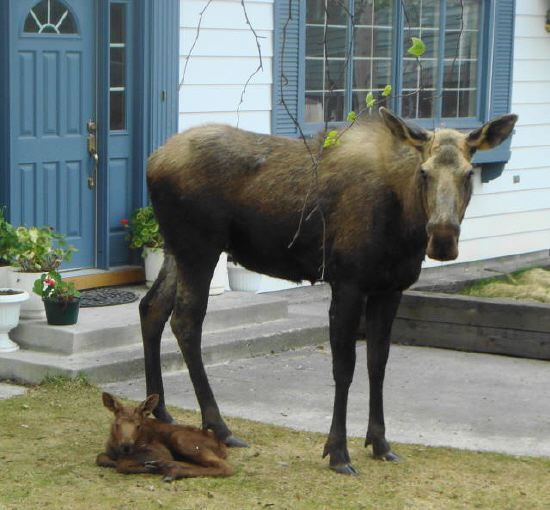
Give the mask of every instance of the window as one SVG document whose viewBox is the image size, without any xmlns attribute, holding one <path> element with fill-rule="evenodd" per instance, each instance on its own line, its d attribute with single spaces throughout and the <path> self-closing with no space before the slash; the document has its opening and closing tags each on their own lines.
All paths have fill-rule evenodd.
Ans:
<svg viewBox="0 0 550 510">
<path fill-rule="evenodd" d="M 24 29 L 24 33 L 49 34 L 73 34 L 77 33 L 76 23 L 73 15 L 67 6 L 57 0 L 42 0 L 31 8 L 25 20 Z"/>
<path fill-rule="evenodd" d="M 482 19 L 482 0 L 405 0 L 397 3 L 400 16 L 396 16 L 396 2 L 388 0 L 307 0 L 305 4 L 305 103 L 303 121 L 307 124 L 344 121 L 348 112 L 364 108 L 366 95 L 371 92 L 378 97 L 387 84 L 391 84 L 403 116 L 411 118 L 475 118 L 479 116 L 478 101 L 480 53 L 480 27 Z M 425 43 L 426 51 L 419 61 L 407 52 L 412 37 L 418 37 Z M 398 53 L 397 45 L 400 41 L 403 46 Z M 399 66 L 393 66 L 399 59 Z M 396 68 L 399 80 L 394 74 Z"/>
<path fill-rule="evenodd" d="M 110 37 L 109 41 L 110 67 L 110 82 L 109 86 L 110 114 L 110 130 L 126 130 L 126 66 L 127 62 L 126 55 L 126 5 L 118 3 L 112 3 L 110 10 Z"/>
<path fill-rule="evenodd" d="M 322 129 L 325 117 L 331 122 L 344 121 L 348 112 L 363 105 L 365 91 L 378 92 L 389 73 L 393 90 L 388 104 L 393 110 L 430 127 L 445 124 L 453 128 L 474 129 L 487 119 L 510 112 L 515 0 L 327 0 L 274 0 L 274 41 L 272 133 L 298 137 L 301 130 L 307 135 Z M 483 165 L 482 179 L 491 172 L 489 179 L 497 176 L 510 156 L 509 139 L 494 150 L 477 152 L 474 161 Z M 406 53 L 411 36 L 421 36 L 427 47 L 421 60 L 424 95 L 416 94 L 420 78 L 415 60 Z M 319 28 L 325 25 L 325 15 L 327 23 L 327 55 L 324 54 L 324 43 L 319 47 Z M 342 73 L 341 62 L 346 60 L 348 44 L 352 44 L 352 64 Z M 354 32 L 341 15 L 342 9 L 356 16 Z M 460 29 L 461 2 L 464 6 L 464 25 L 458 55 L 456 51 Z M 402 8 L 403 2 L 407 5 L 408 23 Z M 391 62 L 389 71 L 386 62 Z"/>
</svg>

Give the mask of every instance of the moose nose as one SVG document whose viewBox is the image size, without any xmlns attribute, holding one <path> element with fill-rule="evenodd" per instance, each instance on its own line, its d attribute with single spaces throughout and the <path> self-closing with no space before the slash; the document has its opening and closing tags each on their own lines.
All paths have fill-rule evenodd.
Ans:
<svg viewBox="0 0 550 510">
<path fill-rule="evenodd" d="M 121 452 L 126 455 L 130 454 L 132 451 L 132 445 L 128 443 L 127 443 L 120 445 Z"/>
<path fill-rule="evenodd" d="M 442 222 L 433 222 L 431 221 L 427 223 L 426 230 L 429 237 L 435 234 L 444 235 L 453 235 L 457 237 L 460 235 L 460 225 L 454 221 Z"/>
</svg>

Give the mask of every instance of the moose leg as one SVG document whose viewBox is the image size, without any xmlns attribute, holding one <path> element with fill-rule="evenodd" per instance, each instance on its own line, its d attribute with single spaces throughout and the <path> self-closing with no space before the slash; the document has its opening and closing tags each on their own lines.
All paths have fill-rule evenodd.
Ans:
<svg viewBox="0 0 550 510">
<path fill-rule="evenodd" d="M 173 422 L 172 416 L 166 410 L 161 368 L 160 346 L 162 333 L 173 308 L 175 297 L 177 273 L 174 258 L 171 254 L 165 253 L 164 263 L 157 279 L 151 288 L 141 301 L 139 307 L 145 362 L 146 388 L 147 395 L 160 394 L 159 404 L 153 412 L 158 419 L 164 422 Z"/>
<path fill-rule="evenodd" d="M 207 307 L 209 286 L 216 263 L 218 259 L 218 254 L 210 259 L 203 254 L 200 262 L 194 261 L 193 263 L 178 261 L 178 273 L 176 299 L 171 321 L 171 325 L 185 360 L 202 414 L 202 424 L 204 429 L 211 429 L 219 439 L 229 446 L 248 446 L 245 442 L 234 437 L 222 418 L 208 380 L 202 359 L 201 346 L 202 325 Z"/>
<path fill-rule="evenodd" d="M 369 411 L 369 420 L 365 446 L 372 444 L 374 458 L 391 461 L 400 459 L 391 450 L 390 446 L 385 437 L 385 428 L 383 406 L 383 385 L 386 365 L 389 353 L 391 327 L 401 299 L 401 292 L 389 293 L 369 296 L 367 301 L 366 314 L 366 325 L 368 369 L 370 390 Z"/>
<path fill-rule="evenodd" d="M 330 468 L 344 474 L 357 474 L 351 463 L 347 447 L 346 417 L 347 411 L 348 392 L 353 378 L 356 358 L 356 336 L 362 309 L 363 295 L 355 284 L 333 284 L 332 289 L 332 298 L 329 315 L 330 321 L 330 338 L 335 386 L 335 394 L 332 423 L 324 449 L 323 456 L 330 455 Z"/>
</svg>

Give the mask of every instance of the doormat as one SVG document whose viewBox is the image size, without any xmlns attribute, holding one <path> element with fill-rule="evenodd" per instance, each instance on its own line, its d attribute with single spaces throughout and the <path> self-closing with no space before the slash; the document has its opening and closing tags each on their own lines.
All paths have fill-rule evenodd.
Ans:
<svg viewBox="0 0 550 510">
<path fill-rule="evenodd" d="M 99 288 L 89 290 L 81 291 L 80 307 L 84 308 L 89 307 L 95 307 L 108 306 L 131 303 L 136 301 L 139 297 L 136 293 L 130 291 L 113 288 Z"/>
</svg>

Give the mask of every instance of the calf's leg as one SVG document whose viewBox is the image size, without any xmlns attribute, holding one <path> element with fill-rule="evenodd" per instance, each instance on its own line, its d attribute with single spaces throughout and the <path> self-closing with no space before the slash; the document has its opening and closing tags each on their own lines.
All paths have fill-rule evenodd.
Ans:
<svg viewBox="0 0 550 510">
<path fill-rule="evenodd" d="M 207 255 L 204 251 L 196 250 L 201 254 L 200 260 L 195 259 L 177 260 L 178 271 L 176 296 L 174 309 L 171 321 L 171 325 L 187 365 L 201 411 L 203 428 L 212 430 L 220 440 L 229 446 L 248 446 L 241 440 L 234 437 L 222 418 L 214 396 L 209 383 L 202 359 L 201 348 L 202 325 L 207 307 L 209 288 L 214 269 L 218 259 L 219 253 Z"/>
<path fill-rule="evenodd" d="M 368 296 L 366 314 L 367 358 L 370 390 L 369 411 L 369 420 L 365 446 L 372 444 L 374 458 L 391 461 L 398 460 L 398 456 L 392 452 L 390 446 L 385 437 L 385 427 L 383 405 L 383 385 L 386 365 L 389 353 L 391 327 L 401 299 L 401 291 Z"/>
<path fill-rule="evenodd" d="M 330 323 L 330 338 L 335 386 L 335 393 L 332 424 L 324 449 L 323 456 L 330 455 L 330 468 L 342 474 L 355 474 L 356 472 L 351 463 L 347 447 L 346 417 L 347 411 L 348 392 L 353 378 L 356 358 L 356 336 L 363 305 L 363 295 L 354 283 L 334 283 L 332 287 L 332 298 L 329 315 Z"/>
<path fill-rule="evenodd" d="M 140 302 L 139 308 L 144 351 L 146 386 L 147 396 L 156 393 L 160 396 L 159 403 L 153 413 L 159 420 L 166 422 L 173 422 L 172 418 L 166 409 L 164 395 L 161 367 L 160 345 L 162 332 L 174 306 L 176 287 L 177 274 L 175 261 L 173 256 L 166 252 L 163 265 L 158 277 L 151 288 Z"/>
</svg>

